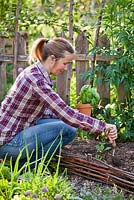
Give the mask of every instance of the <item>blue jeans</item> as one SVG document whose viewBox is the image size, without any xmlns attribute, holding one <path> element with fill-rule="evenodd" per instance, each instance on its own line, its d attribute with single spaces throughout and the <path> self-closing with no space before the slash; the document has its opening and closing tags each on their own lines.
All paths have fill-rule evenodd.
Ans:
<svg viewBox="0 0 134 200">
<path fill-rule="evenodd" d="M 30 162 L 34 162 L 36 160 L 36 156 L 38 155 L 38 159 L 42 158 L 42 155 L 46 155 L 46 151 L 48 153 L 47 157 L 47 161 L 48 160 L 59 144 L 59 148 L 60 146 L 60 140 L 61 142 L 62 147 L 63 147 L 73 140 L 75 138 L 76 134 L 76 128 L 71 127 L 71 126 L 66 124 L 62 121 L 58 119 L 41 119 L 37 120 L 36 125 L 27 128 L 19 133 L 8 143 L 0 147 L 0 158 L 5 158 L 3 157 L 7 156 L 6 159 L 8 160 L 12 157 L 14 163 L 16 159 L 21 151 L 22 151 L 22 155 L 20 160 L 19 163 L 19 167 L 21 167 L 27 160 L 26 149 L 26 145 L 27 147 L 29 155 L 32 155 L 30 161 Z M 36 149 L 38 149 L 38 154 L 36 151 Z M 61 139 L 61 137 L 62 138 L 62 142 Z M 51 147 L 50 149 L 48 148 Z M 62 137 L 61 136 L 62 133 Z"/>
</svg>

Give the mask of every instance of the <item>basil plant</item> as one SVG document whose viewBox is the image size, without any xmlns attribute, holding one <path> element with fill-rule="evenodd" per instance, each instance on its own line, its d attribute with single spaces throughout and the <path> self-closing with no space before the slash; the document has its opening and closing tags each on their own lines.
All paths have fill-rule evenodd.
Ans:
<svg viewBox="0 0 134 200">
<path fill-rule="evenodd" d="M 100 99 L 100 95 L 99 94 L 96 90 L 97 89 L 93 88 L 89 85 L 86 85 L 82 86 L 82 87 L 80 91 L 79 99 L 79 103 L 84 104 L 91 104 L 93 106 L 99 103 Z"/>
</svg>

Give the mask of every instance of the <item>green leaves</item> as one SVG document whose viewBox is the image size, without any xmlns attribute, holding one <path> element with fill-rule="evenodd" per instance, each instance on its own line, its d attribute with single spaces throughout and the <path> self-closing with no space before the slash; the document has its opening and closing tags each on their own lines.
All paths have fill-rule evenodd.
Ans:
<svg viewBox="0 0 134 200">
<path fill-rule="evenodd" d="M 102 153 L 111 149 L 113 149 L 109 146 L 106 146 L 106 144 L 102 142 L 100 142 L 100 143 L 96 145 L 96 149 L 98 153 Z"/>
<path fill-rule="evenodd" d="M 9 180 L 11 180 L 11 173 L 9 167 L 5 166 L 1 163 L 0 164 L 0 179 L 3 178 Z"/>
<path fill-rule="evenodd" d="M 92 87 L 88 85 L 84 85 L 81 89 L 79 97 L 81 103 L 85 104 L 88 103 L 93 105 L 91 106 L 93 106 L 99 103 L 100 97 L 98 93 L 95 88 L 90 88 Z"/>
</svg>

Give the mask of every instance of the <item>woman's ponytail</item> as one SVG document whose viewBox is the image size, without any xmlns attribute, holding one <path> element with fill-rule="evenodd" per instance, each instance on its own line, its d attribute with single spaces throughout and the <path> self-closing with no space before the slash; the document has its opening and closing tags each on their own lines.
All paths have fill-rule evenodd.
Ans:
<svg viewBox="0 0 134 200">
<path fill-rule="evenodd" d="M 30 54 L 29 59 L 29 63 L 31 64 L 33 62 L 37 61 L 41 61 L 42 59 L 42 54 L 44 47 L 44 45 L 46 45 L 48 41 L 48 40 L 44 38 L 40 38 L 38 39 L 33 43 Z"/>
</svg>

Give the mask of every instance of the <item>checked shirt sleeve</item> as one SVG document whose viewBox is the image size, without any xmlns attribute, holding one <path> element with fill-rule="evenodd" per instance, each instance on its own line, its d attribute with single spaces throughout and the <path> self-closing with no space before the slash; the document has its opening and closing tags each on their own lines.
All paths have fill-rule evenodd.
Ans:
<svg viewBox="0 0 134 200">
<path fill-rule="evenodd" d="M 93 133 L 101 133 L 104 129 L 106 124 L 103 122 L 94 118 L 87 116 L 78 112 L 77 110 L 73 109 L 66 104 L 59 96 L 58 94 L 54 92 L 50 86 L 46 83 L 44 79 L 40 79 L 42 80 L 39 80 L 35 83 L 34 81 L 34 86 L 33 88 L 35 95 L 39 98 L 41 102 L 43 102 L 45 108 L 49 108 L 55 115 L 66 123 L 74 127 L 79 128 L 83 130 L 89 131 Z"/>
</svg>

